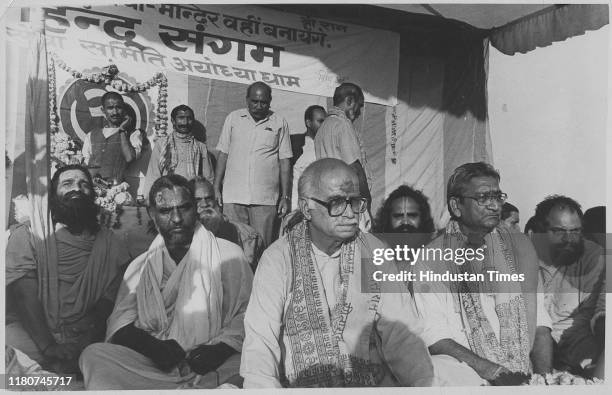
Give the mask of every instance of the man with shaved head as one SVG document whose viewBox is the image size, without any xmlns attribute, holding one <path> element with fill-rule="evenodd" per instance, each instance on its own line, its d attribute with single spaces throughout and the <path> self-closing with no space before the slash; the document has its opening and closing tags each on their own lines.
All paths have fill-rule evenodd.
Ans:
<svg viewBox="0 0 612 395">
<path fill-rule="evenodd" d="M 372 235 L 359 233 L 359 218 L 366 209 L 366 200 L 359 193 L 359 180 L 352 168 L 340 160 L 328 158 L 314 162 L 305 169 L 298 183 L 300 220 L 294 221 L 285 235 L 274 243 L 264 252 L 254 279 L 254 285 L 245 319 L 246 334 L 241 363 L 241 373 L 245 388 L 289 387 L 384 386 L 431 386 L 433 372 L 430 357 L 420 337 L 421 331 L 411 299 L 402 281 L 383 285 L 371 280 L 372 256 L 383 244 Z M 376 267 L 388 273 L 395 272 L 393 260 Z"/>
<path fill-rule="evenodd" d="M 342 160 L 354 170 L 359 179 L 359 188 L 361 196 L 368 200 L 368 216 L 371 199 L 365 168 L 365 156 L 353 124 L 359 117 L 364 104 L 364 95 L 360 87 L 352 83 L 343 83 L 336 88 L 333 98 L 333 106 L 328 111 L 328 116 L 320 127 L 315 139 L 315 148 L 316 158 L 334 158 Z"/>
<path fill-rule="evenodd" d="M 275 232 L 276 217 L 283 217 L 290 211 L 291 177 L 291 167 L 290 160 L 293 156 L 288 124 L 284 118 L 270 109 L 272 98 L 272 89 L 264 82 L 256 82 L 248 87 L 246 94 L 247 108 L 231 112 L 226 118 L 217 147 L 219 154 L 214 184 L 217 198 L 224 206 L 224 212 L 232 220 L 248 224 L 263 236 L 266 246 L 272 242 Z"/>
</svg>

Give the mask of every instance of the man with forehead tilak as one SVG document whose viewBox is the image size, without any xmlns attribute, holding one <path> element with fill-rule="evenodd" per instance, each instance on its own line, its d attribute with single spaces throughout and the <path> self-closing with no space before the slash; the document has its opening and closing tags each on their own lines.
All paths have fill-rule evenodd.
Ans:
<svg viewBox="0 0 612 395">
<path fill-rule="evenodd" d="M 152 186 L 149 196 L 149 212 L 159 233 L 148 250 L 130 264 L 120 287 L 114 311 L 108 319 L 107 343 L 93 344 L 84 351 L 80 361 L 87 389 L 141 389 L 214 388 L 237 374 L 244 333 L 243 319 L 252 283 L 252 273 L 241 250 L 237 245 L 215 237 L 198 222 L 193 190 L 186 179 L 178 175 L 160 177 Z"/>
<path fill-rule="evenodd" d="M 414 283 L 414 295 L 418 311 L 424 321 L 424 339 L 432 356 L 436 377 L 440 385 L 517 385 L 523 383 L 531 372 L 546 373 L 550 371 L 552 359 L 552 343 L 550 337 L 550 319 L 543 309 L 543 297 L 536 297 L 537 282 L 537 255 L 531 242 L 522 234 L 511 233 L 499 224 L 502 205 L 507 196 L 499 188 L 500 175 L 489 164 L 479 162 L 460 165 L 449 178 L 447 189 L 447 204 L 452 217 L 444 232 L 426 247 L 431 250 L 444 252 L 444 256 L 434 254 L 431 258 L 419 260 L 414 267 L 418 278 L 422 273 L 449 274 L 448 279 L 422 278 Z M 502 274 L 507 276 L 524 274 L 524 281 L 498 280 Z M 492 279 L 489 272 L 497 273 Z M 446 256 L 450 250 L 454 256 Z"/>
<path fill-rule="evenodd" d="M 358 233 L 359 216 L 366 210 L 367 201 L 359 195 L 359 179 L 351 168 L 340 160 L 328 158 L 316 161 L 307 167 L 300 178 L 298 188 L 301 220 L 288 229 L 287 233 L 264 252 L 255 276 L 253 290 L 245 318 L 246 335 L 241 364 L 244 388 L 280 387 L 395 386 L 429 386 L 434 375 L 429 355 L 419 336 L 421 331 L 411 299 L 403 283 L 395 283 L 385 289 L 375 282 L 367 281 L 372 264 L 372 250 L 384 245 L 371 235 Z M 394 262 L 387 262 L 383 270 L 394 272 Z"/>
</svg>

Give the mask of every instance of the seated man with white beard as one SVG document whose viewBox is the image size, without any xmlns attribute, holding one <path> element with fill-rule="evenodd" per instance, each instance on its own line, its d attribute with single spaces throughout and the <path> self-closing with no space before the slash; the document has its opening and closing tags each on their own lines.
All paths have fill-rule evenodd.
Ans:
<svg viewBox="0 0 612 395">
<path fill-rule="evenodd" d="M 191 180 L 190 183 L 194 190 L 200 222 L 217 237 L 227 240 L 238 245 L 242 248 L 246 258 L 254 272 L 258 262 L 265 248 L 264 241 L 262 237 L 255 229 L 248 225 L 237 221 L 231 221 L 228 217 L 224 215 L 216 199 L 213 186 L 208 180 L 203 177 L 198 176 Z"/>
<path fill-rule="evenodd" d="M 86 168 L 78 165 L 69 165 L 56 171 L 51 181 L 49 196 L 49 204 L 55 228 L 48 240 L 37 240 L 29 226 L 25 224 L 14 229 L 7 243 L 6 258 L 7 309 L 6 322 L 6 344 L 21 351 L 40 364 L 44 369 L 60 373 L 78 373 L 78 356 L 84 348 L 93 342 L 103 340 L 106 327 L 106 320 L 112 311 L 121 275 L 121 268 L 130 261 L 127 248 L 112 231 L 100 227 L 97 217 L 99 207 L 94 204 L 95 197 L 91 176 Z"/>
</svg>

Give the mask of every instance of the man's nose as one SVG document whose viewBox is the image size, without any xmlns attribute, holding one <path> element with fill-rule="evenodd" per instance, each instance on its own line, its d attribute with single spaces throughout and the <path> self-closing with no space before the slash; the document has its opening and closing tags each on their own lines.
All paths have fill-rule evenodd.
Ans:
<svg viewBox="0 0 612 395">
<path fill-rule="evenodd" d="M 500 200 L 496 199 L 491 199 L 490 203 L 486 206 L 490 209 L 494 211 L 501 211 L 502 206 L 503 204 Z"/>
<path fill-rule="evenodd" d="M 180 224 L 182 221 L 182 216 L 179 209 L 175 207 L 173 209 L 171 213 L 171 221 L 176 224 Z"/>
<path fill-rule="evenodd" d="M 352 208 L 350 204 L 347 204 L 343 213 L 343 216 L 349 218 L 353 218 L 357 215 L 353 212 Z"/>
</svg>

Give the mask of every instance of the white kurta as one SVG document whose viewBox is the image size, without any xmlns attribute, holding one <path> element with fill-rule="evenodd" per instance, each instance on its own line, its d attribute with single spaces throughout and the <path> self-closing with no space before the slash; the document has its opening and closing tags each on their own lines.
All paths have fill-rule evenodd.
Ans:
<svg viewBox="0 0 612 395">
<path fill-rule="evenodd" d="M 281 374 L 285 357 L 283 350 L 289 347 L 288 340 L 283 331 L 283 317 L 291 299 L 292 270 L 288 242 L 283 237 L 270 246 L 264 253 L 260 261 L 254 280 L 253 290 L 245 318 L 245 335 L 240 372 L 244 379 L 244 388 L 258 388 L 281 387 Z M 432 384 L 433 372 L 429 354 L 420 337 L 422 328 L 415 312 L 413 303 L 406 288 L 406 292 L 381 292 L 376 322 L 363 322 L 363 328 L 373 324 L 381 339 L 383 357 L 389 369 L 402 386 L 427 386 Z M 339 253 L 329 256 L 313 246 L 313 260 L 321 275 L 326 300 L 322 302 L 323 306 L 334 306 L 338 297 L 335 292 L 339 278 Z M 349 286 L 355 292 L 361 292 L 361 279 L 350 279 Z M 394 385 L 393 380 L 389 377 L 385 377 L 380 385 Z M 349 348 L 358 346 L 349 343 Z M 361 265 L 361 261 L 354 264 Z"/>
</svg>

